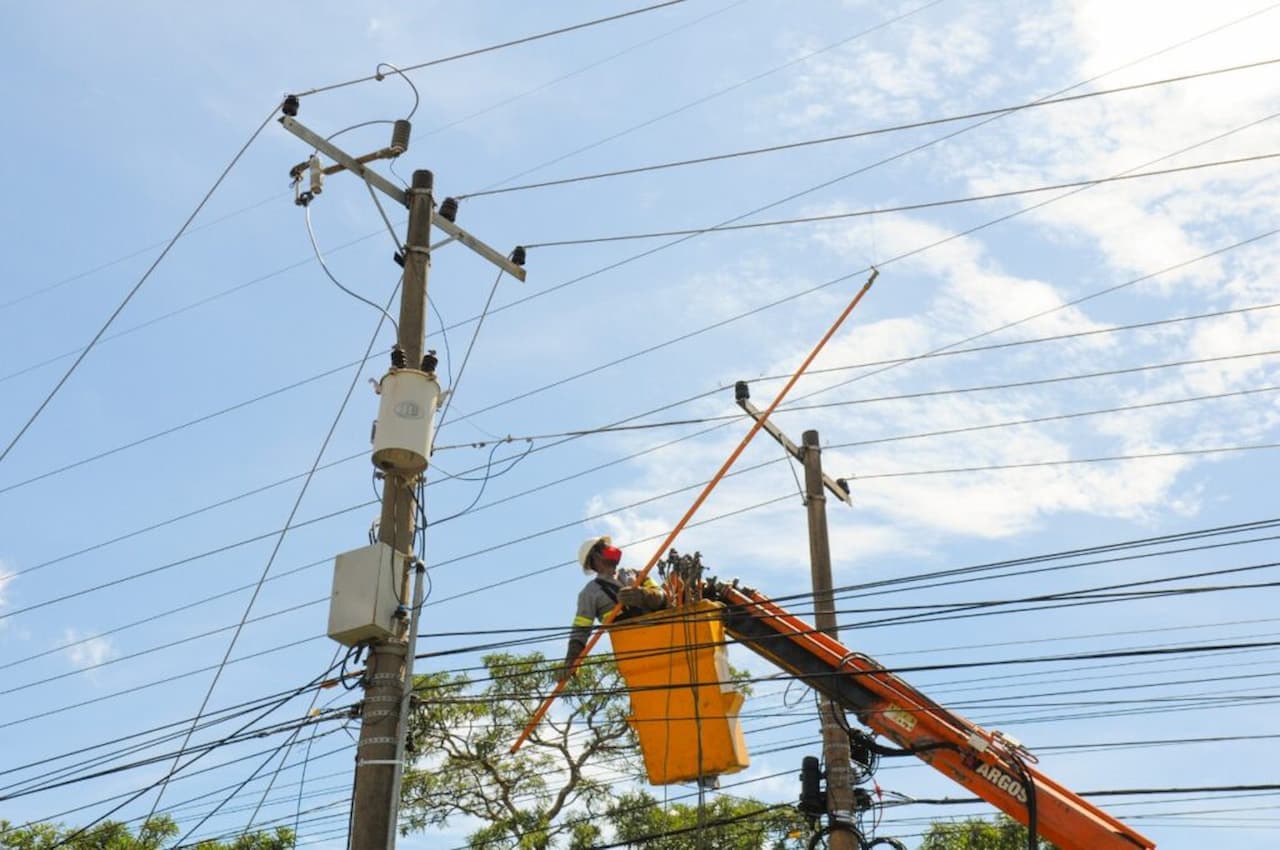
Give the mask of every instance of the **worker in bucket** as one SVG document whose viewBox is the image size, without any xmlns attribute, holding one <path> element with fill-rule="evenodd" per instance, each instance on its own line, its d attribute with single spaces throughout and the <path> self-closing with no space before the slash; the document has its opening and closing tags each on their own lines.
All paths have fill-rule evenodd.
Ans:
<svg viewBox="0 0 1280 850">
<path fill-rule="evenodd" d="M 634 586 L 635 571 L 618 568 L 622 555 L 621 550 L 613 545 L 610 536 L 597 536 L 584 541 L 578 551 L 578 562 L 584 573 L 593 577 L 579 593 L 564 665 L 558 670 L 558 679 L 562 680 L 568 677 L 577 658 L 582 654 L 594 623 L 601 619 L 619 603 L 623 607 L 618 619 L 661 610 L 667 603 L 663 589 L 650 577 L 641 586 Z"/>
</svg>

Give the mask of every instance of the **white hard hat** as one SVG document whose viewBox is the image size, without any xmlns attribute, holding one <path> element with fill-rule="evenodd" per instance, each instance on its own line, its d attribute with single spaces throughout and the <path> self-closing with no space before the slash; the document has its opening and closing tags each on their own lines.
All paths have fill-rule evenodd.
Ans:
<svg viewBox="0 0 1280 850">
<path fill-rule="evenodd" d="M 583 571 L 588 574 L 592 572 L 587 562 L 588 557 L 591 552 L 599 543 L 603 542 L 605 546 L 612 545 L 612 538 L 606 535 L 604 536 L 598 536 L 589 538 L 582 543 L 578 551 L 578 562 Z"/>
</svg>

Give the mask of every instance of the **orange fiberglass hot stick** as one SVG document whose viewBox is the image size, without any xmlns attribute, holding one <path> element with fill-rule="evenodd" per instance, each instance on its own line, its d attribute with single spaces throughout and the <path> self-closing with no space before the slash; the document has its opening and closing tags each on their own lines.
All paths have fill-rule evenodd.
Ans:
<svg viewBox="0 0 1280 850">
<path fill-rule="evenodd" d="M 636 577 L 633 586 L 640 586 L 660 559 L 763 426 L 768 419 L 857 305 L 878 277 L 879 271 L 873 268 L 866 282 L 812 350 L 766 410 L 754 423 L 742 440 L 718 470 Z M 515 754 L 533 732 L 581 662 L 599 640 L 604 630 L 596 630 L 580 654 L 571 663 L 565 676 L 541 704 L 509 751 Z M 621 611 L 620 602 L 601 621 L 606 625 L 610 624 Z"/>
</svg>

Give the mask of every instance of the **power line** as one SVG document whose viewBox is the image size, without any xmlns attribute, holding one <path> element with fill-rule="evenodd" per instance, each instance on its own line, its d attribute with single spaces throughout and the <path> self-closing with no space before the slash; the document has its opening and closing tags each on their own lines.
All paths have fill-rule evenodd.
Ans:
<svg viewBox="0 0 1280 850">
<path fill-rule="evenodd" d="M 873 438 L 826 445 L 827 449 L 846 448 L 996 429 L 1155 408 L 1212 400 L 1241 397 L 1280 390 L 1280 384 L 1240 390 L 1140 403 L 1015 420 L 1002 421 L 924 432 Z M 739 420 L 740 413 L 619 426 L 606 426 L 545 434 L 517 436 L 434 447 L 434 451 L 487 447 L 492 443 L 501 444 L 522 441 L 534 441 L 566 437 L 579 437 Z M 783 407 L 776 412 L 787 413 L 789 408 Z"/>
<path fill-rule="evenodd" d="M 1034 108 L 1078 101 L 1239 71 L 1263 67 L 1279 63 L 1280 59 L 1271 59 L 1258 62 L 1233 66 L 1063 97 L 1052 97 L 1010 106 L 926 120 L 763 147 L 634 167 L 613 170 L 533 183 L 461 194 L 457 196 L 459 200 L 577 183 L 753 156 L 921 128 L 959 121 L 992 116 L 1001 116 Z"/>
<path fill-rule="evenodd" d="M 209 665 L 158 679 L 113 692 L 52 708 L 48 708 L 28 715 L 0 723 L 0 729 L 18 726 L 36 720 L 46 719 L 54 715 L 100 703 L 122 696 L 134 694 L 140 691 L 168 684 L 200 674 L 216 670 L 219 665 Z M 231 659 L 225 664 L 228 666 L 300 646 L 327 637 L 321 634 L 274 646 L 268 649 Z"/>
<path fill-rule="evenodd" d="M 1274 236 L 1280 229 L 1276 228 L 1149 273 L 1087 294 L 1061 304 L 930 350 L 914 358 L 902 358 L 894 365 L 797 397 L 792 401 L 798 401 L 889 370 L 925 357 L 934 356 L 951 349 L 1097 298 Z M 454 420 L 460 421 L 480 415 L 675 344 L 858 277 L 868 272 L 869 268 L 848 273 L 710 324 L 648 346 L 631 353 L 490 404 Z M 882 266 L 906 259 L 995 224 L 1021 215 L 1067 196 L 1062 195 L 996 218 L 900 254 L 885 261 Z M 493 313 L 523 303 L 540 295 L 536 293 L 492 309 Z"/>
<path fill-rule="evenodd" d="M 735 0 L 726 5 L 659 34 L 636 43 L 625 49 L 561 75 L 547 82 L 495 102 L 484 108 L 452 121 L 432 128 L 420 135 L 430 136 L 491 112 L 515 101 L 533 94 L 628 54 L 642 47 L 649 45 L 743 5 L 749 0 Z"/>
<path fill-rule="evenodd" d="M 29 681 L 0 690 L 0 696 L 21 692 L 46 684 L 86 673 L 113 665 L 217 635 L 236 628 L 236 624 L 231 624 L 152 646 L 124 655 L 111 657 L 99 662 L 82 666 L 78 666 L 74 669 L 40 679 Z M 245 620 L 245 624 L 262 622 L 319 605 L 329 600 L 329 595 L 320 598 L 296 604 Z"/>
<path fill-rule="evenodd" d="M 1256 444 L 1178 449 L 1168 451 L 1029 462 L 926 470 L 912 470 L 882 473 L 859 474 L 846 476 L 850 482 L 894 478 L 1002 471 L 1072 465 L 1196 456 L 1264 450 L 1280 448 L 1280 443 L 1262 443 Z"/>
<path fill-rule="evenodd" d="M 872 26 L 795 58 L 702 96 L 655 116 L 531 167 L 484 187 L 481 191 L 489 190 L 612 141 L 676 115 L 783 70 L 802 63 L 816 56 L 864 37 L 938 5 L 943 0 L 930 0 L 925 4 L 888 18 Z M 463 196 L 476 196 L 482 192 L 473 192 Z"/>
<path fill-rule="evenodd" d="M 277 104 L 236 153 L 164 248 L 109 316 L 106 321 L 80 353 L 68 370 L 50 391 L 0 454 L 0 464 L 4 460 L 85 358 L 163 260 L 248 149 L 275 116 Z"/>
<path fill-rule="evenodd" d="M 1028 387 L 1061 382 L 1114 376 L 1156 369 L 1171 368 L 1245 358 L 1267 356 L 1280 353 L 1280 348 L 1264 351 L 1179 361 L 1049 378 L 963 388 L 951 388 L 810 405 L 791 404 L 780 407 L 779 412 L 803 411 L 867 403 L 875 403 L 983 391 Z M 365 357 L 294 382 L 210 413 L 117 446 L 0 488 L 0 494 L 6 493 L 112 455 L 163 437 L 278 395 L 332 375 L 352 366 L 359 366 L 369 360 Z M 518 438 L 509 436 L 495 441 L 480 441 L 465 445 L 482 446 L 492 442 L 506 442 L 564 437 L 580 437 L 592 434 L 645 429 L 678 425 L 733 421 L 741 418 L 739 414 L 711 417 L 689 418 L 663 423 L 629 425 L 621 424 L 647 414 L 642 412 L 619 423 L 596 428 Z M 460 418 L 465 419 L 521 399 L 606 367 L 640 356 L 640 351 L 594 369 L 507 399 Z M 847 381 L 798 397 L 804 399 L 851 383 Z M 908 363 L 917 358 L 908 357 L 887 361 L 896 365 Z M 325 465 L 323 469 L 362 455 L 357 454 Z M 838 367 L 828 370 L 860 368 L 869 364 L 857 364 L 852 366 Z M 45 562 L 21 571 L 30 572 L 52 562 Z M 269 486 L 273 486 L 304 476 L 298 475 Z M 662 343 L 647 350 L 651 350 L 670 343 Z M 1149 323 L 1139 323 L 1138 327 L 1146 327 Z M 1131 329 L 1129 325 L 1125 327 L 1111 330 Z M 675 404 L 685 403 L 689 399 L 683 399 Z M 1027 425 L 1039 420 L 1026 420 Z M 479 471 L 480 466 L 466 472 Z M 265 487 L 250 492 L 261 492 Z M 1053 336 L 1045 341 L 1059 339 Z M 1215 317 L 1216 313 L 1203 316 Z M 866 376 L 858 376 L 854 381 Z"/>
<path fill-rule="evenodd" d="M 483 47 L 457 53 L 432 60 L 405 66 L 400 71 L 405 73 L 536 41 L 559 35 L 600 25 L 683 3 L 686 0 L 666 0 L 662 2 L 612 15 L 546 31 Z M 382 79 L 384 75 L 376 74 L 296 92 L 298 98 L 335 90 L 362 83 Z"/>
<path fill-rule="evenodd" d="M 527 243 L 526 249 L 589 245 L 677 236 L 724 233 L 809 223 L 823 223 L 848 219 L 930 209 L 1020 196 L 1056 190 L 1095 186 L 1138 179 L 1184 173 L 1230 165 L 1259 162 L 1280 157 L 1280 153 L 1274 152 L 1238 158 L 1212 161 L 1164 169 L 1115 175 L 962 197 L 867 209 L 849 212 L 797 217 L 759 222 L 646 232 Z"/>
<path fill-rule="evenodd" d="M 167 240 L 161 240 L 139 248 L 93 267 L 63 278 L 0 303 L 0 311 L 37 297 L 48 292 L 110 268 L 152 250 L 164 247 Z M 289 192 L 277 194 L 240 208 L 187 230 L 187 235 L 195 233 L 289 196 Z"/>
<path fill-rule="evenodd" d="M 175 774 L 185 769 L 204 757 L 212 750 L 206 750 L 190 758 L 185 764 L 180 765 L 175 762 L 174 766 L 159 780 L 146 786 L 112 809 L 54 843 L 46 850 L 56 850 L 83 834 L 93 826 L 101 822 L 122 808 L 140 797 L 148 791 L 168 782 Z M 243 726 L 232 734 L 237 734 L 284 705 L 294 697 L 296 693 L 285 698 L 268 708 L 263 714 Z M 330 671 L 326 671 L 299 691 L 305 690 Z"/>
<path fill-rule="evenodd" d="M 997 115 L 982 120 L 870 164 L 822 182 L 718 223 L 717 227 L 727 225 L 829 186 L 950 139 L 1001 118 Z M 492 312 L 499 312 L 552 293 L 698 237 L 694 234 L 677 238 L 629 256 L 495 308 Z M 1274 4 L 1264 9 L 1258 10 L 1131 61 L 1047 95 L 1043 99 L 1057 96 L 1074 89 L 1241 23 L 1275 8 Z M 1000 217 L 893 258 L 879 266 L 898 261 L 1034 210 L 1060 199 L 1053 198 L 1044 202 Z M 1183 153 L 1262 122 L 1253 122 L 1210 139 L 1140 165 L 1134 169 L 1150 166 L 1164 159 Z M 864 269 L 831 282 L 865 274 L 869 269 Z M 1086 191 L 1089 186 L 1074 191 Z"/>
<path fill-rule="evenodd" d="M 124 451 L 203 423 L 337 374 L 354 366 L 362 367 L 367 360 L 356 360 L 321 372 L 192 419 L 97 453 L 42 472 L 28 478 L 0 488 L 0 494 L 6 493 Z"/>
<path fill-rule="evenodd" d="M 363 370 L 363 362 L 370 357 L 384 322 L 389 316 L 384 308 L 370 340 L 360 365 L 355 369 L 345 394 L 334 416 L 300 488 L 284 525 L 278 532 L 272 549 L 221 660 L 216 669 L 196 715 L 196 719 L 188 730 L 180 751 L 185 748 L 195 730 L 196 724 L 206 708 L 216 686 L 246 623 L 293 522 L 358 383 Z M 154 814 L 167 788 L 167 776 L 160 784 L 159 791 L 151 809 Z M 388 299 L 388 307 L 401 288 L 398 283 Z M 175 758 L 170 774 L 177 769 L 179 759 Z"/>
<path fill-rule="evenodd" d="M 101 342 L 111 341 L 147 328 L 223 298 L 308 265 L 314 262 L 314 256 L 308 256 L 300 260 L 248 280 L 142 322 L 103 337 Z M 84 351 L 80 348 L 63 352 L 4 375 L 0 376 L 0 383 L 10 380 Z M 372 231 L 341 244 L 330 251 L 330 254 L 352 247 L 377 235 L 380 231 Z"/>
</svg>

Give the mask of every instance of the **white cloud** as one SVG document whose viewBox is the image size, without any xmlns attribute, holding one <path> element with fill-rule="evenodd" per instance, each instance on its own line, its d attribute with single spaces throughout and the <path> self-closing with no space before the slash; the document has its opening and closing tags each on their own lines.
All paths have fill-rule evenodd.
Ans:
<svg viewBox="0 0 1280 850">
<path fill-rule="evenodd" d="M 82 669 L 93 667 L 110 659 L 117 654 L 115 647 L 108 638 L 96 637 L 86 637 L 74 628 L 66 628 L 63 634 L 63 643 L 67 657 L 73 666 Z"/>
<path fill-rule="evenodd" d="M 4 561 L 0 559 L 0 609 L 8 605 L 7 587 L 12 582 L 15 577 L 15 573 L 9 569 Z"/>
</svg>

